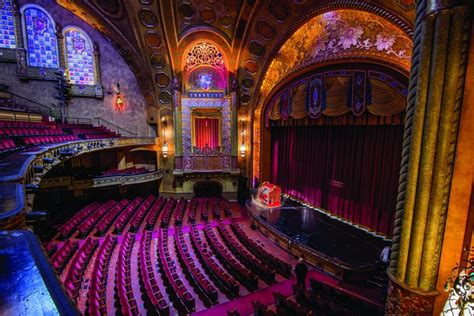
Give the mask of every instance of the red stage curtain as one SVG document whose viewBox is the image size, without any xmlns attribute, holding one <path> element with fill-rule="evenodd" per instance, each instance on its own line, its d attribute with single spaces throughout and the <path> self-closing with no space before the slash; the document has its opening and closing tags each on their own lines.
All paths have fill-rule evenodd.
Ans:
<svg viewBox="0 0 474 316">
<path fill-rule="evenodd" d="M 390 236 L 392 231 L 398 184 L 402 145 L 403 125 L 395 126 L 312 126 L 272 127 L 272 158 L 271 181 L 281 186 L 283 192 L 314 205 L 328 210 L 334 214 L 379 233 Z"/>
<path fill-rule="evenodd" d="M 213 149 L 219 146 L 219 118 L 195 118 L 194 122 L 195 136 L 196 147 L 203 148 L 207 146 Z"/>
</svg>

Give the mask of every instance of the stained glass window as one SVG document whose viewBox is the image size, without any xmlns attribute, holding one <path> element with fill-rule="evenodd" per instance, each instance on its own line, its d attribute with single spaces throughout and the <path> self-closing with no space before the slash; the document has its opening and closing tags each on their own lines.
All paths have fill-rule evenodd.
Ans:
<svg viewBox="0 0 474 316">
<path fill-rule="evenodd" d="M 67 28 L 64 33 L 66 55 L 67 63 L 66 61 L 69 79 L 72 84 L 89 85 L 95 85 L 93 46 L 90 40 L 84 32 L 76 28 Z"/>
<path fill-rule="evenodd" d="M 59 64 L 57 40 L 55 32 L 55 27 L 52 20 L 50 18 L 44 11 L 36 6 L 32 7 L 27 7 L 24 11 L 25 29 L 27 45 L 28 64 L 35 67 L 54 68 L 58 68 Z"/>
<path fill-rule="evenodd" d="M 0 48 L 5 48 L 12 49 L 16 48 L 15 24 L 13 15 L 11 1 L 9 0 L 3 0 L 3 4 L 0 8 Z M 2 3 L 0 0 L 0 5 Z"/>
</svg>

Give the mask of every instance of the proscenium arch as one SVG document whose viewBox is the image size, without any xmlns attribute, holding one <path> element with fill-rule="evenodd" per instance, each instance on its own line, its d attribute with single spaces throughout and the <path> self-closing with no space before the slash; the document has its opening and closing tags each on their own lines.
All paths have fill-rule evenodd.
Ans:
<svg viewBox="0 0 474 316">
<path fill-rule="evenodd" d="M 369 11 L 366 7 L 358 8 L 345 8 L 343 3 L 336 7 L 332 6 L 315 9 L 316 14 L 308 17 L 295 28 L 274 50 L 271 58 L 268 58 L 257 83 L 252 105 L 251 115 L 252 123 L 252 148 L 249 161 L 250 174 L 253 179 L 257 178 L 261 180 L 261 169 L 262 163 L 261 152 L 269 150 L 269 144 L 264 144 L 262 134 L 266 132 L 262 126 L 264 117 L 262 113 L 265 104 L 269 102 L 271 96 L 282 84 L 285 79 L 300 75 L 307 69 L 313 67 L 321 67 L 330 63 L 354 62 L 354 61 L 386 64 L 408 76 L 412 56 L 404 56 L 405 53 L 411 54 L 411 29 L 403 20 L 397 20 L 393 15 L 388 14 L 381 9 L 376 10 L 371 7 Z M 275 60 L 281 57 L 280 51 L 284 50 L 287 43 L 295 42 L 294 36 L 298 36 L 298 31 L 302 30 L 318 18 L 322 20 L 323 15 L 333 12 L 348 12 L 355 15 L 365 14 L 380 21 L 384 29 L 386 27 L 392 30 L 396 30 L 396 34 L 404 38 L 402 43 L 409 44 L 405 49 L 397 52 L 400 57 L 405 59 L 402 66 L 398 65 L 397 58 L 387 55 L 395 53 L 391 50 L 380 49 L 391 45 L 384 46 L 378 38 L 363 42 L 367 47 L 377 49 L 376 54 L 369 54 L 369 49 L 360 51 L 346 52 L 343 44 L 343 50 L 340 55 L 332 54 L 308 60 L 303 64 L 297 65 L 296 72 L 288 71 L 279 76 L 275 76 L 271 68 Z M 319 41 L 319 36 L 324 36 L 321 32 L 316 34 L 305 31 L 302 41 L 296 42 L 302 46 L 314 43 L 315 39 Z M 268 74 L 273 74 L 272 79 L 276 79 L 274 83 L 264 85 Z M 297 54 L 292 57 L 298 60 L 304 59 Z M 356 49 L 358 49 L 361 43 L 357 43 Z M 311 37 L 305 36 L 311 33 Z M 309 57 L 303 54 L 303 58 Z M 361 32 L 358 29 L 359 37 Z M 348 45 L 349 49 L 353 45 Z M 313 52 L 309 50 L 304 52 Z"/>
</svg>

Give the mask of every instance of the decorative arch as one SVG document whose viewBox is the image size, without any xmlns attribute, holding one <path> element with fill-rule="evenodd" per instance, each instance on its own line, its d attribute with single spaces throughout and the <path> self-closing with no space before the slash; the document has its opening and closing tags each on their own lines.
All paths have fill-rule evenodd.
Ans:
<svg viewBox="0 0 474 316">
<path fill-rule="evenodd" d="M 72 26 L 68 26 L 63 30 L 64 40 L 64 45 L 67 75 L 72 84 L 83 85 L 93 85 L 97 84 L 96 68 L 94 54 L 94 45 L 87 33 L 78 27 Z"/>
<path fill-rule="evenodd" d="M 328 11 L 316 11 L 318 14 L 310 18 L 286 39 L 270 61 L 257 86 L 256 100 L 253 123 L 253 147 L 251 155 L 251 160 L 253 178 L 260 178 L 261 151 L 262 126 L 264 122 L 263 108 L 269 101 L 276 88 L 286 77 L 293 77 L 307 68 L 319 64 L 338 63 L 346 61 L 369 61 L 390 66 L 405 74 L 409 73 L 411 62 L 412 41 L 408 29 L 393 22 L 393 19 L 387 19 L 383 11 L 375 13 L 358 9 L 349 9 L 341 7 Z"/>
<path fill-rule="evenodd" d="M 38 5 L 29 4 L 22 7 L 21 11 L 23 18 L 23 26 L 28 65 L 33 67 L 50 68 L 59 68 L 59 55 L 57 38 L 56 33 L 56 26 L 54 20 L 47 11 Z"/>
<path fill-rule="evenodd" d="M 182 61 L 184 77 L 184 81 L 187 89 L 218 90 L 226 90 L 228 79 L 228 66 L 225 54 L 222 51 L 217 45 L 210 41 L 206 40 L 201 40 L 195 42 L 186 49 Z"/>
<path fill-rule="evenodd" d="M 17 47 L 16 37 L 15 28 L 16 30 L 15 24 L 15 20 L 13 15 L 12 0 L 5 0 L 2 2 L 0 2 L 2 5 L 0 8 L 0 48 L 13 49 Z"/>
</svg>

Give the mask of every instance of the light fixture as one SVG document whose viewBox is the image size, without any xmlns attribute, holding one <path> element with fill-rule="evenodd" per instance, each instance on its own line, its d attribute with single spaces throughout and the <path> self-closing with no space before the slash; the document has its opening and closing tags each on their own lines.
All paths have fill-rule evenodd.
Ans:
<svg viewBox="0 0 474 316">
<path fill-rule="evenodd" d="M 240 146 L 240 153 L 242 158 L 244 158 L 246 154 L 246 147 L 244 142 L 242 142 L 242 144 Z"/>
<path fill-rule="evenodd" d="M 117 83 L 117 87 L 115 91 L 116 96 L 115 99 L 115 110 L 118 112 L 122 112 L 124 108 L 124 102 L 122 96 L 121 97 L 120 85 L 121 84 Z"/>
<path fill-rule="evenodd" d="M 243 118 L 241 121 L 241 137 L 240 154 L 243 159 L 246 155 L 246 146 L 244 141 L 245 135 L 245 123 Z"/>
<path fill-rule="evenodd" d="M 169 150 L 169 148 L 166 140 L 167 126 L 167 121 L 165 116 L 163 116 L 161 120 L 162 121 L 163 135 L 163 140 L 162 153 L 164 158 L 167 158 Z"/>
<path fill-rule="evenodd" d="M 162 149 L 162 153 L 164 158 L 167 158 L 168 154 L 168 150 L 169 150 L 167 142 L 165 141 L 163 144 Z"/>
</svg>

